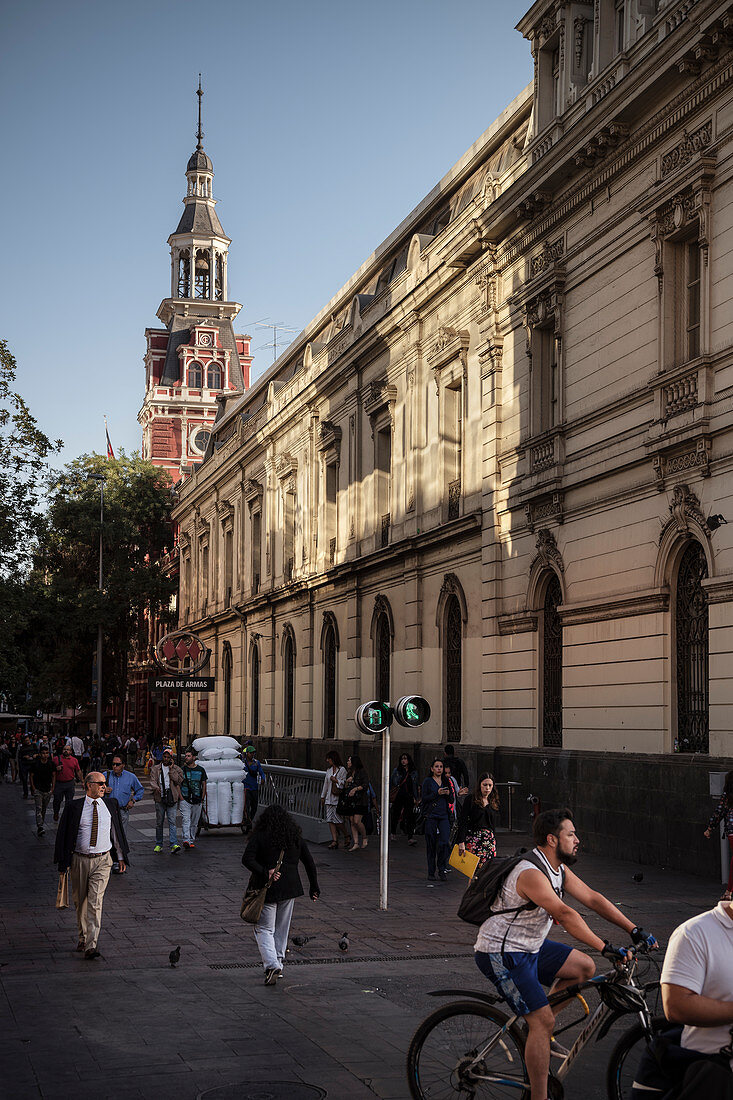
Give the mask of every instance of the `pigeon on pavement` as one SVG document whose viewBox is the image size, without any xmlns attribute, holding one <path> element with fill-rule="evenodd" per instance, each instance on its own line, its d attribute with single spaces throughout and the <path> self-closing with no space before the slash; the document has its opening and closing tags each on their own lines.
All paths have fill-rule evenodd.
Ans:
<svg viewBox="0 0 733 1100">
<path fill-rule="evenodd" d="M 180 959 L 181 949 L 179 945 L 174 950 L 169 953 L 169 960 L 171 968 L 175 968 L 177 963 Z"/>
<path fill-rule="evenodd" d="M 338 945 L 340 950 L 345 953 L 349 950 L 349 939 L 348 932 L 344 932 L 340 940 Z"/>
</svg>

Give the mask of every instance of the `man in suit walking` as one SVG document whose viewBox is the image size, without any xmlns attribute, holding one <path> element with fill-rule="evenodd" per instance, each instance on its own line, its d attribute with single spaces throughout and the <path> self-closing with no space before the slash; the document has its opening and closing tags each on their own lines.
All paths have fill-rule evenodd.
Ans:
<svg viewBox="0 0 733 1100">
<path fill-rule="evenodd" d="M 77 951 L 83 951 L 85 959 L 93 960 L 100 956 L 97 946 L 101 925 L 103 897 L 109 880 L 113 860 L 118 862 L 123 870 L 128 859 L 128 845 L 120 815 L 119 804 L 113 796 L 103 796 L 107 786 L 104 775 L 98 772 L 90 772 L 85 778 L 85 796 L 72 801 L 62 816 L 56 839 L 54 858 L 60 873 L 69 870 L 79 932 Z"/>
</svg>

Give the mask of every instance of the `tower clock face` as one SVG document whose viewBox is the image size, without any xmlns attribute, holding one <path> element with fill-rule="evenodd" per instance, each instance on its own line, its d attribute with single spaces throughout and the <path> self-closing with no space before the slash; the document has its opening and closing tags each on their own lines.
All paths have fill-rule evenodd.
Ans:
<svg viewBox="0 0 733 1100">
<path fill-rule="evenodd" d="M 198 427 L 193 429 L 189 437 L 190 450 L 199 455 L 203 455 L 209 442 L 210 435 L 210 431 L 204 428 Z"/>
</svg>

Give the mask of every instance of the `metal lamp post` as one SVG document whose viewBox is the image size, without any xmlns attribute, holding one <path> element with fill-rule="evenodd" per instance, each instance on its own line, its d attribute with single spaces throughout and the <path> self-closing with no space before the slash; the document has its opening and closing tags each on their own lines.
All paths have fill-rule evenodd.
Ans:
<svg viewBox="0 0 733 1100">
<path fill-rule="evenodd" d="M 100 520 L 99 543 L 99 567 L 98 588 L 100 595 L 100 614 L 98 626 L 97 645 L 97 689 L 96 712 L 96 736 L 101 739 L 102 713 L 102 669 L 103 647 L 103 629 L 101 607 L 101 597 L 103 589 L 103 532 L 104 510 L 104 488 L 105 476 L 101 474 L 91 474 L 91 479 L 98 481 L 100 489 Z"/>
</svg>

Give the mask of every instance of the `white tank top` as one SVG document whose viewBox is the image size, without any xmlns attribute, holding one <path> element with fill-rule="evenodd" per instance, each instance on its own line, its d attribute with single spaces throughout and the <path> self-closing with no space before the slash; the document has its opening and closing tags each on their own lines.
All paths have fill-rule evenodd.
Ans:
<svg viewBox="0 0 733 1100">
<path fill-rule="evenodd" d="M 523 859 L 508 876 L 492 908 L 495 913 L 480 926 L 474 950 L 489 953 L 497 953 L 502 951 L 535 953 L 539 951 L 552 926 L 553 919 L 542 907 L 518 912 L 501 913 L 497 911 L 517 908 L 526 904 L 526 899 L 519 895 L 516 888 L 517 878 L 526 870 L 538 870 L 535 863 Z M 556 894 L 561 897 L 564 877 L 564 865 L 556 872 L 542 852 L 535 848 L 532 854 L 542 860 Z"/>
</svg>

